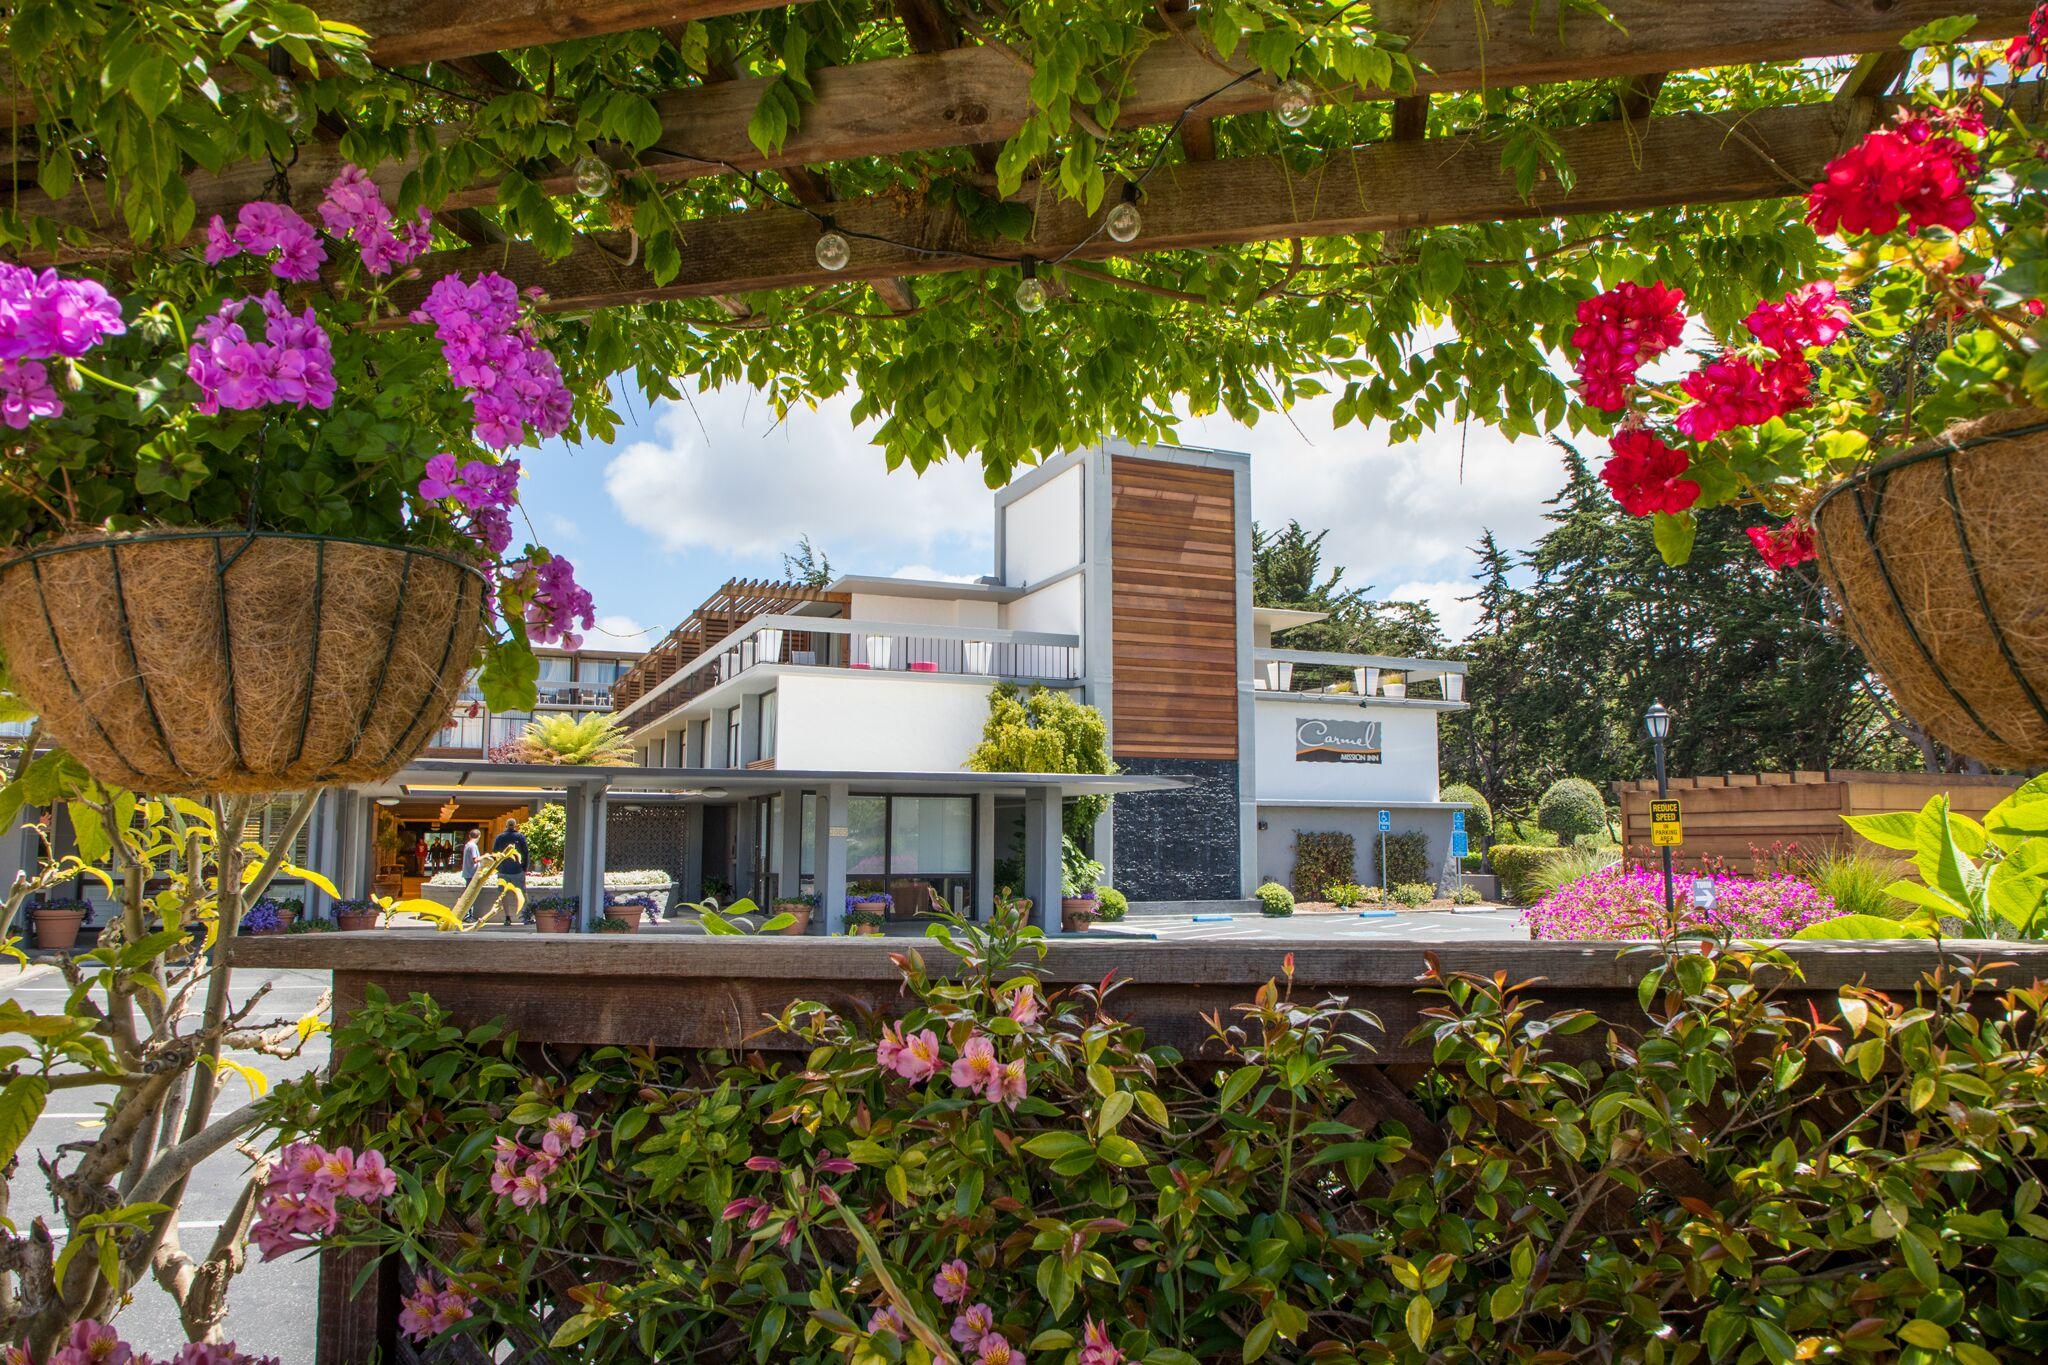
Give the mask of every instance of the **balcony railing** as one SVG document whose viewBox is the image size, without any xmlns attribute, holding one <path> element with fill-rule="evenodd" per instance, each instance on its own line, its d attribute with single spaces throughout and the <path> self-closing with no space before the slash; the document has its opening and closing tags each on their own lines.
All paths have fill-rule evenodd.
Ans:
<svg viewBox="0 0 2048 1365">
<path fill-rule="evenodd" d="M 660 711 L 669 711 L 755 668 L 770 664 L 876 672 L 949 674 L 1021 682 L 1068 683 L 1081 677 L 1079 637 L 1070 634 L 878 622 L 781 615 L 756 617 L 686 665 L 662 687 Z"/>
<path fill-rule="evenodd" d="M 1363 697 L 1464 703 L 1467 665 L 1460 661 L 1278 649 L 1255 649 L 1253 685 L 1256 691 L 1320 695 L 1345 694 Z"/>
</svg>

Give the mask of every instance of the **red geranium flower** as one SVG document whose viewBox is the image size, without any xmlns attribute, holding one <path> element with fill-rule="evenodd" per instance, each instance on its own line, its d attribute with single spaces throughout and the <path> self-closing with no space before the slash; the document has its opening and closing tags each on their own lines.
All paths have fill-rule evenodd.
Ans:
<svg viewBox="0 0 2048 1365">
<path fill-rule="evenodd" d="M 1688 467 L 1687 455 L 1665 444 L 1654 432 L 1645 429 L 1619 431 L 1610 440 L 1612 455 L 1602 468 L 1601 478 L 1615 498 L 1630 515 L 1641 517 L 1657 513 L 1679 513 L 1693 506 L 1701 494 L 1701 485 L 1683 477 Z"/>
<path fill-rule="evenodd" d="M 1759 526 L 1746 528 L 1746 534 L 1768 568 L 1779 573 L 1793 566 L 1816 558 L 1817 552 L 1811 526 L 1803 520 L 1791 519 L 1772 527 Z"/>
<path fill-rule="evenodd" d="M 2006 61 L 2016 75 L 2029 68 L 2048 60 L 2048 2 L 2036 7 L 2029 19 L 2026 32 L 2010 41 L 2006 52 Z"/>
<path fill-rule="evenodd" d="M 1576 311 L 1579 324 L 1572 337 L 1572 346 L 1580 353 L 1575 368 L 1581 379 L 1581 391 L 1587 402 L 1605 411 L 1619 411 L 1625 404 L 1625 390 L 1635 382 L 1639 366 L 1678 343 L 1684 329 L 1683 292 L 1659 282 L 1649 285 L 1625 283 L 1581 303 Z"/>
<path fill-rule="evenodd" d="M 1914 231 L 1935 225 L 1959 232 L 1976 221 L 1967 181 L 1978 173 L 1977 157 L 1952 137 L 1935 133 L 1924 118 L 1914 118 L 1895 130 L 1877 130 L 1828 165 L 1823 180 L 1810 190 L 1807 221 L 1822 233 L 1890 233 L 1904 219 Z"/>
<path fill-rule="evenodd" d="M 1676 420 L 1677 428 L 1691 439 L 1705 443 L 1726 430 L 1760 424 L 1810 403 L 1810 365 L 1796 352 L 1759 366 L 1744 357 L 1724 355 L 1681 380 L 1681 389 L 1696 402 L 1680 411 Z"/>
<path fill-rule="evenodd" d="M 1838 338 L 1847 328 L 1851 320 L 1849 309 L 1839 301 L 1835 286 L 1827 282 L 1816 282 L 1793 289 L 1778 303 L 1760 302 L 1745 321 L 1745 325 L 1761 344 L 1781 354 L 1795 354 L 1809 347 L 1825 347 Z"/>
</svg>

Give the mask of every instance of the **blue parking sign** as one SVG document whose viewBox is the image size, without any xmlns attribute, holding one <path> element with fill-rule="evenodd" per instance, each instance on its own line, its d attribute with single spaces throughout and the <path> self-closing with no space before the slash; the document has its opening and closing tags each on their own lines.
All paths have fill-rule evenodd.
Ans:
<svg viewBox="0 0 2048 1365">
<path fill-rule="evenodd" d="M 1391 821 L 1390 812 L 1383 809 L 1378 812 L 1378 832 L 1385 833 L 1391 831 Z"/>
<path fill-rule="evenodd" d="M 1459 829 L 1453 831 L 1451 842 L 1451 854 L 1461 859 L 1469 854 L 1469 840 L 1466 831 Z"/>
<path fill-rule="evenodd" d="M 1457 810 L 1452 813 L 1452 828 L 1454 832 L 1461 834 L 1465 832 L 1466 828 L 1465 818 L 1466 814 L 1464 810 Z"/>
</svg>

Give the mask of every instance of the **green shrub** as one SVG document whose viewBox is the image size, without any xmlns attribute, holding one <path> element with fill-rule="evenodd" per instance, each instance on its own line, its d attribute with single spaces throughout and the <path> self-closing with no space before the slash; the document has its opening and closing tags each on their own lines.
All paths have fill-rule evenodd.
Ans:
<svg viewBox="0 0 2048 1365">
<path fill-rule="evenodd" d="M 1479 872 L 1484 864 L 1484 854 L 1475 852 L 1465 854 L 1460 860 L 1461 867 L 1467 872 Z"/>
<path fill-rule="evenodd" d="M 1473 905 L 1481 903 L 1483 899 L 1477 887 L 1467 884 L 1460 884 L 1454 891 L 1452 897 L 1454 904 L 1461 905 Z"/>
<path fill-rule="evenodd" d="M 876 1019 L 850 1008 L 803 1004 L 780 1019 L 805 1052 L 761 1055 L 590 1048 L 576 1061 L 415 996 L 393 1001 L 373 987 L 336 1027 L 333 1068 L 276 1087 L 259 1146 L 303 1136 L 388 1160 L 401 1190 L 372 1209 L 342 1199 L 337 1241 L 390 1253 L 393 1275 L 457 1276 L 467 1312 L 447 1345 L 527 1338 L 578 1299 L 612 1306 L 577 1323 L 576 1360 L 900 1360 L 925 1349 L 870 1323 L 891 1302 L 942 1343 L 960 1306 L 935 1297 L 933 1277 L 955 1258 L 1006 1342 L 1077 1341 L 1090 1323 L 1125 1360 L 1239 1361 L 1245 1335 L 1291 1305 L 1312 1317 L 1271 1361 L 1788 1361 L 2020 1362 L 2048 1356 L 2036 1166 L 2048 1115 L 2048 1046 L 2037 988 L 1989 1011 L 1975 975 L 1953 971 L 1914 990 L 1793 993 L 1784 955 L 1699 947 L 1641 956 L 1645 1009 L 1606 1019 L 1560 1006 L 1545 982 L 1427 972 L 1411 1004 L 1430 1010 L 1434 1068 L 1417 1085 L 1396 1129 L 1384 1099 L 1361 1121 L 1354 1078 L 1391 1042 L 1339 1002 L 1279 984 L 1234 1011 L 1215 1066 L 1191 1066 L 1077 992 L 1053 992 L 1017 1023 L 1016 981 L 1038 976 L 1036 961 L 966 925 L 943 947 L 959 965 L 930 975 L 906 964 L 902 998 L 886 993 L 897 1038 L 930 1028 L 938 1053 L 928 1074 L 909 1080 L 880 1062 Z M 1029 1095 L 1015 1110 L 948 1079 L 967 1037 L 983 1039 Z M 548 1198 L 525 1208 L 491 1191 L 491 1143 L 543 1183 Z M 544 1165 L 530 1156 L 550 1121 L 576 1137 Z M 1189 1263 L 1244 1268 L 1188 1292 Z M 1032 1241 L 1055 1236 L 1078 1247 L 1072 1269 Z M 1103 1134 L 1104 1091 L 1132 1117 Z M 1054 1365 L 1073 1354 L 1054 1345 L 1031 1355 Z"/>
<path fill-rule="evenodd" d="M 1491 842 L 1493 830 L 1493 815 L 1491 806 L 1483 795 L 1474 787 L 1461 783 L 1442 788 L 1439 801 L 1470 803 L 1466 813 L 1466 830 L 1474 847 L 1482 848 Z"/>
<path fill-rule="evenodd" d="M 1406 831 L 1387 835 L 1385 841 L 1384 865 L 1377 880 L 1388 887 L 1403 883 L 1429 880 L 1431 876 L 1426 835 L 1420 831 Z M 1376 837 L 1373 848 L 1378 849 L 1379 843 Z"/>
<path fill-rule="evenodd" d="M 1128 908 L 1128 898 L 1124 893 L 1110 886 L 1097 886 L 1094 891 L 1099 903 L 1099 920 L 1106 922 L 1116 922 L 1125 918 Z"/>
<path fill-rule="evenodd" d="M 1312 900 L 1331 885 L 1355 882 L 1355 841 L 1352 835 L 1340 832 L 1296 830 L 1293 848 L 1294 862 L 1290 885 L 1296 898 Z"/>
<path fill-rule="evenodd" d="M 1295 897 L 1285 886 L 1269 881 L 1259 886 L 1254 894 L 1261 904 L 1262 913 L 1271 917 L 1292 916 L 1295 906 Z"/>
<path fill-rule="evenodd" d="M 1537 846 L 1496 844 L 1489 850 L 1488 857 L 1495 873 L 1500 878 L 1503 897 L 1512 904 L 1531 905 L 1538 897 L 1530 891 L 1530 880 L 1540 868 L 1564 856 L 1567 851 L 1553 846 Z"/>
<path fill-rule="evenodd" d="M 1392 899 L 1409 908 L 1416 908 L 1434 899 L 1436 895 L 1436 888 L 1431 882 L 1403 882 L 1394 886 L 1390 893 Z"/>
<path fill-rule="evenodd" d="M 1386 899 L 1386 892 L 1380 887 L 1376 885 L 1363 885 L 1358 888 L 1358 905 L 1371 907 L 1384 905 Z"/>
<path fill-rule="evenodd" d="M 1561 845 L 1604 833 L 1608 827 L 1606 807 L 1598 789 L 1582 778 L 1566 778 L 1553 783 L 1544 793 L 1539 803 L 1537 820 L 1540 827 L 1557 836 Z"/>
<path fill-rule="evenodd" d="M 1340 908 L 1351 908 L 1359 903 L 1363 888 L 1357 884 L 1348 882 L 1335 884 L 1327 888 L 1324 893 L 1324 898 L 1332 904 Z"/>
<path fill-rule="evenodd" d="M 1558 843 L 1557 837 L 1552 833 L 1541 828 L 1533 817 L 1520 819 L 1508 819 L 1500 822 L 1496 831 L 1497 842 L 1505 844 L 1528 847 L 1555 847 Z"/>
</svg>

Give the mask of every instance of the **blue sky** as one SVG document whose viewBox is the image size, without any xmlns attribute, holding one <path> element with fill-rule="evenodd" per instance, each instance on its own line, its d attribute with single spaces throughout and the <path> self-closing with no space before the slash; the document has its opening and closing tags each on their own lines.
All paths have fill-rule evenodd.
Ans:
<svg viewBox="0 0 2048 1365">
<path fill-rule="evenodd" d="M 751 388 L 731 387 L 649 410 L 635 395 L 618 439 L 608 445 L 551 443 L 524 457 L 523 501 L 537 537 L 570 560 L 596 600 L 601 623 L 591 645 L 647 643 L 636 631 L 664 632 L 729 576 L 779 576 L 782 552 L 807 532 L 842 572 L 971 577 L 991 571 L 991 506 L 977 466 L 956 462 L 919 474 L 886 471 L 881 453 L 849 419 L 850 395 L 780 422 Z M 1508 442 L 1485 428 L 1441 432 L 1391 447 L 1381 431 L 1353 426 L 1333 431 L 1326 400 L 1305 403 L 1250 428 L 1224 418 L 1187 421 L 1179 434 L 1187 442 L 1252 452 L 1254 514 L 1265 525 L 1295 517 L 1314 530 L 1329 527 L 1328 557 L 1382 596 L 1425 599 L 1438 609 L 1456 637 L 1469 621 L 1470 548 L 1487 526 L 1507 545 L 1523 546 L 1541 532 L 1541 503 L 1563 483 L 1558 454 L 1542 441 Z"/>
</svg>

